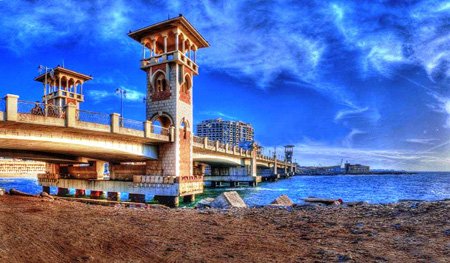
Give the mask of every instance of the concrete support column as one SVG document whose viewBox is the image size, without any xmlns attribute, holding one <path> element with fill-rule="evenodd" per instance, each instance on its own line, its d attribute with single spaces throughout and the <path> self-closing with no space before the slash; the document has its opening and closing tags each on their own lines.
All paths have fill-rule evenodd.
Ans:
<svg viewBox="0 0 450 263">
<path fill-rule="evenodd" d="M 79 198 L 77 197 L 84 197 L 86 194 L 84 189 L 76 189 L 75 196 L 75 197 Z"/>
<path fill-rule="evenodd" d="M 99 191 L 91 190 L 90 197 L 92 199 L 98 199 L 102 198 L 103 194 L 103 191 Z"/>
<path fill-rule="evenodd" d="M 204 149 L 208 148 L 208 137 L 204 137 L 203 146 Z"/>
<path fill-rule="evenodd" d="M 110 121 L 111 125 L 110 127 L 111 133 L 117 133 L 119 132 L 120 124 L 120 114 L 116 113 L 112 113 L 111 115 L 110 113 Z"/>
<path fill-rule="evenodd" d="M 95 166 L 97 175 L 97 179 L 103 179 L 103 178 L 105 171 L 105 166 L 106 162 L 105 161 L 101 161 L 97 160 L 95 162 Z"/>
<path fill-rule="evenodd" d="M 67 188 L 62 188 L 58 187 L 57 191 L 57 195 L 60 196 L 65 196 L 69 195 L 69 189 Z"/>
<path fill-rule="evenodd" d="M 107 200 L 112 201 L 120 201 L 120 193 L 118 192 L 107 192 Z"/>
<path fill-rule="evenodd" d="M 215 141 L 215 151 L 218 151 L 219 145 L 219 141 Z"/>
<path fill-rule="evenodd" d="M 19 96 L 10 94 L 8 94 L 5 96 L 6 104 L 6 121 L 17 121 L 18 109 L 18 100 Z"/>
<path fill-rule="evenodd" d="M 44 192 L 48 194 L 50 194 L 50 186 L 43 186 L 42 188 L 42 192 Z"/>
<path fill-rule="evenodd" d="M 143 203 L 145 203 L 145 194 L 137 194 L 129 193 L 129 196 L 130 202 Z"/>
<path fill-rule="evenodd" d="M 66 114 L 65 123 L 66 127 L 75 127 L 76 125 L 77 117 L 76 110 L 77 110 L 75 105 L 71 104 L 67 104 L 66 106 L 65 104 L 65 110 Z"/>
<path fill-rule="evenodd" d="M 225 153 L 226 153 L 230 152 L 228 150 L 229 145 L 227 142 L 225 145 Z"/>
<path fill-rule="evenodd" d="M 159 196 L 155 195 L 154 199 L 159 203 L 163 205 L 165 205 L 169 207 L 178 207 L 179 205 L 179 200 L 178 196 Z"/>
<path fill-rule="evenodd" d="M 191 195 L 189 195 L 183 196 L 183 202 L 186 203 L 190 203 L 195 202 L 195 195 L 193 194 Z"/>
</svg>

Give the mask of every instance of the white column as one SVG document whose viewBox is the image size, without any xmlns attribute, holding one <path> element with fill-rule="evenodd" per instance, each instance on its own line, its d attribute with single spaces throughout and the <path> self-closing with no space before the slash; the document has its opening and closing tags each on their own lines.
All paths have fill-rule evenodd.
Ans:
<svg viewBox="0 0 450 263">
<path fill-rule="evenodd" d="M 145 44 L 142 44 L 142 59 L 143 59 L 147 58 L 145 56 L 146 51 L 145 53 Z"/>
<path fill-rule="evenodd" d="M 82 96 L 83 92 L 83 83 L 82 81 L 80 88 L 80 93 Z"/>
<path fill-rule="evenodd" d="M 179 34 L 177 33 L 175 33 L 175 51 L 179 50 L 178 49 L 179 41 Z"/>
<path fill-rule="evenodd" d="M 167 36 L 164 36 L 164 53 L 167 53 Z"/>
<path fill-rule="evenodd" d="M 157 52 L 156 45 L 156 39 L 153 39 L 153 56 L 156 56 Z"/>
<path fill-rule="evenodd" d="M 182 46 L 182 53 L 185 54 L 185 45 L 186 41 L 184 38 Z"/>
<path fill-rule="evenodd" d="M 196 62 L 196 51 L 194 48 L 193 55 L 193 60 L 195 64 Z"/>
</svg>

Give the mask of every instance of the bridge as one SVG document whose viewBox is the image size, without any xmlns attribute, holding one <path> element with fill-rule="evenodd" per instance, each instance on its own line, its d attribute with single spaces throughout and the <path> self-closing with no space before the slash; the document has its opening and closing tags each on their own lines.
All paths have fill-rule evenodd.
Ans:
<svg viewBox="0 0 450 263">
<path fill-rule="evenodd" d="M 265 178 L 275 178 L 292 175 L 295 171 L 295 164 L 259 153 L 255 144 L 250 150 L 194 136 L 191 127 L 193 122 L 192 105 L 193 76 L 199 74 L 196 62 L 196 50 L 210 46 L 186 19 L 181 16 L 129 33 L 130 37 L 141 44 L 143 51 L 141 68 L 147 75 L 147 94 L 146 121 L 137 121 L 124 118 L 116 113 L 109 114 L 80 110 L 80 103 L 85 99 L 82 93 L 83 83 L 93 78 L 59 66 L 35 78 L 44 85 L 43 102 L 31 102 L 20 100 L 19 96 L 9 94 L 0 100 L 0 156 L 44 161 L 48 164 L 46 173 L 38 175 L 38 181 L 48 193 L 51 187 L 58 187 L 58 195 L 67 195 L 70 189 L 76 189 L 76 196 L 84 196 L 86 190 L 91 190 L 91 198 L 97 198 L 106 192 L 109 200 L 118 200 L 121 192 L 129 193 L 130 201 L 143 202 L 146 194 L 154 195 L 156 201 L 171 206 L 178 206 L 180 196 L 187 202 L 194 200 L 196 194 L 202 193 L 205 185 L 216 187 L 226 183 L 232 186 L 243 184 L 254 186 Z M 109 177 L 105 177 L 105 163 L 109 164 Z"/>
</svg>

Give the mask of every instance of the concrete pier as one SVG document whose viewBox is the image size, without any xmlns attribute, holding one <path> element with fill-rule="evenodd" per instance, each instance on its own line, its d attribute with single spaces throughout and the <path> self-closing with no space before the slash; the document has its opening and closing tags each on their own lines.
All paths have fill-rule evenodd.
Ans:
<svg viewBox="0 0 450 263">
<path fill-rule="evenodd" d="M 103 194 L 103 191 L 96 191 L 92 190 L 91 189 L 90 198 L 94 199 L 98 199 L 102 198 Z"/>
<path fill-rule="evenodd" d="M 69 189 L 67 188 L 62 188 L 58 187 L 57 194 L 59 196 L 65 196 L 69 195 Z"/>
<path fill-rule="evenodd" d="M 84 197 L 86 194 L 84 189 L 76 189 L 75 196 L 75 197 L 79 198 L 77 197 Z"/>
<path fill-rule="evenodd" d="M 118 192 L 107 192 L 107 200 L 112 201 L 120 201 L 120 193 Z"/>
<path fill-rule="evenodd" d="M 42 191 L 48 194 L 50 194 L 50 187 L 48 186 L 43 186 L 42 189 Z"/>
<path fill-rule="evenodd" d="M 154 198 L 159 204 L 165 205 L 169 207 L 178 207 L 179 205 L 179 200 L 178 196 L 159 196 L 155 195 Z"/>
<path fill-rule="evenodd" d="M 143 203 L 145 203 L 145 194 L 136 194 L 130 193 L 129 196 L 130 202 Z"/>
<path fill-rule="evenodd" d="M 186 203 L 191 203 L 195 201 L 195 195 L 193 194 L 194 195 L 189 195 L 183 196 L 183 202 Z"/>
</svg>

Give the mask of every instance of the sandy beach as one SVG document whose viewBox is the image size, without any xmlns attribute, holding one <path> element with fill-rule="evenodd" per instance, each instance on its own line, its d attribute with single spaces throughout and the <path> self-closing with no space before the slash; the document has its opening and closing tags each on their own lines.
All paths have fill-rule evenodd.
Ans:
<svg viewBox="0 0 450 263">
<path fill-rule="evenodd" d="M 50 201 L 44 198 L 11 196 L 0 196 L 0 262 L 7 262 L 340 262 L 410 262 L 414 261 L 435 262 L 444 262 L 450 258 L 450 201 L 432 202 L 407 202 L 389 205 L 369 205 L 350 207 L 295 207 L 290 210 L 275 208 L 254 208 L 235 210 L 220 210 L 168 209 L 160 207 L 134 208 L 100 206 L 62 200 Z"/>
</svg>

